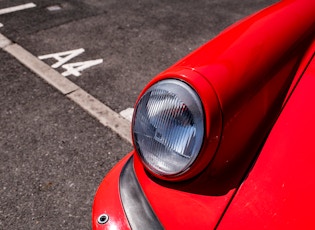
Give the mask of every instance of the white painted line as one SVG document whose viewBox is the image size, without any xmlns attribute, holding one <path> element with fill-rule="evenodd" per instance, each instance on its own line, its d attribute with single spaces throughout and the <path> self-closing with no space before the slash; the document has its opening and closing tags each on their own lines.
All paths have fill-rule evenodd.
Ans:
<svg viewBox="0 0 315 230">
<path fill-rule="evenodd" d="M 132 143 L 130 132 L 130 122 L 122 117 L 117 113 L 115 112 L 95 98 L 83 90 L 80 89 L 73 92 L 67 96 L 79 105 L 85 110 L 90 113 L 93 117 L 97 118 L 103 125 L 108 127 L 118 134 L 123 138 L 130 143 Z"/>
<path fill-rule="evenodd" d="M 13 43 L 8 39 L 0 33 L 0 45 L 3 44 L 2 49 L 9 53 L 13 56 L 28 68 L 34 72 L 40 77 L 42 78 L 80 106 L 104 125 L 110 128 L 124 139 L 130 143 L 132 143 L 130 132 L 130 122 L 115 112 L 95 98 L 83 90 L 75 84 L 66 78 L 46 64 L 27 51 L 22 47 L 17 44 Z"/>
<path fill-rule="evenodd" d="M 0 28 L 4 26 L 1 22 L 0 24 Z"/>
<path fill-rule="evenodd" d="M 35 7 L 37 6 L 33 3 L 27 3 L 25 4 L 16 6 L 0 9 L 0 15 L 1 15 L 14 12 L 23 10 Z"/>
<path fill-rule="evenodd" d="M 55 70 L 51 68 L 51 67 L 38 59 L 30 53 L 23 48 L 17 44 L 13 44 L 8 46 L 7 46 L 3 49 L 6 51 L 16 58 L 17 59 L 23 64 L 35 73 L 57 89 L 64 94 L 67 94 L 74 91 L 78 89 L 79 87 L 69 80 L 61 75 Z"/>
<path fill-rule="evenodd" d="M 62 7 L 59 5 L 52 5 L 45 8 L 47 9 L 47 10 L 52 12 L 62 10 Z"/>
<path fill-rule="evenodd" d="M 126 119 L 131 122 L 132 120 L 132 118 L 134 110 L 133 108 L 128 108 L 124 110 L 119 113 L 120 115 Z"/>
<path fill-rule="evenodd" d="M 14 12 L 23 10 L 32 8 L 36 7 L 36 4 L 32 3 L 28 3 L 24 4 L 16 6 L 0 9 L 0 15 L 1 15 Z"/>
<path fill-rule="evenodd" d="M 2 49 L 11 44 L 13 43 L 7 38 L 0 33 L 0 48 Z"/>
</svg>

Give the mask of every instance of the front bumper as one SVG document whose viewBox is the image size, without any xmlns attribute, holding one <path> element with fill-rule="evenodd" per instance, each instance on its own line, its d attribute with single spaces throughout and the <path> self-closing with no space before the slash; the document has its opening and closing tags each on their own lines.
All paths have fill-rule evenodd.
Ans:
<svg viewBox="0 0 315 230">
<path fill-rule="evenodd" d="M 92 211 L 92 226 L 94 230 L 99 229 L 110 229 L 114 230 L 117 229 L 130 229 L 130 227 L 122 206 L 119 191 L 119 177 L 122 169 L 130 157 L 130 154 L 124 158 L 109 172 L 100 185 L 95 195 L 94 200 Z M 108 220 L 104 223 L 99 224 L 99 218 L 103 215 L 108 215 Z"/>
<path fill-rule="evenodd" d="M 129 154 L 119 163 L 116 166 L 104 180 L 101 184 L 98 190 L 94 201 L 92 218 L 93 224 L 93 229 L 163 229 L 163 228 L 153 211 L 145 196 L 135 175 L 133 165 L 133 157 Z"/>
<path fill-rule="evenodd" d="M 197 193 L 198 189 L 193 192 L 187 190 L 191 185 L 189 181 L 182 187 L 172 187 L 172 184 L 166 184 L 153 178 L 145 171 L 136 154 L 131 153 L 115 166 L 102 182 L 95 196 L 92 215 L 93 229 L 194 229 L 211 229 L 215 228 L 221 216 L 229 202 L 235 190 L 233 189 L 224 194 L 206 194 L 205 191 Z M 105 214 L 109 217 L 105 224 L 99 221 L 99 217 Z M 209 186 L 204 184 L 205 187 Z"/>
</svg>

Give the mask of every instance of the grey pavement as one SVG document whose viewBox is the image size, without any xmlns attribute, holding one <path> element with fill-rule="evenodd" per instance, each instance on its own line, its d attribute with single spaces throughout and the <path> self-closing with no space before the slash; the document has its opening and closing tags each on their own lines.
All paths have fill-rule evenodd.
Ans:
<svg viewBox="0 0 315 230">
<path fill-rule="evenodd" d="M 89 229 L 91 225 L 91 207 L 94 194 L 103 177 L 114 164 L 131 149 L 130 145 L 121 140 L 118 136 L 100 124 L 72 102 L 33 74 L 6 53 L 0 51 L 0 58 L 6 60 L 6 65 L 1 65 L 0 84 L 1 89 L 0 94 L 1 117 L 0 144 L 0 229 Z"/>
</svg>

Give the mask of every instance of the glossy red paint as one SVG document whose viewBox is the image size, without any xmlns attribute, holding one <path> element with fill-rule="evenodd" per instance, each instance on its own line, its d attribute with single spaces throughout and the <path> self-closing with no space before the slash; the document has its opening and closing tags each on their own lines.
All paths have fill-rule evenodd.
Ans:
<svg viewBox="0 0 315 230">
<path fill-rule="evenodd" d="M 234 172 L 235 167 L 239 169 L 245 158 L 244 167 L 246 168 L 254 155 L 278 114 L 293 79 L 294 73 L 310 42 L 315 25 L 314 15 L 315 1 L 307 0 L 282 1 L 231 27 L 217 37 L 152 80 L 144 90 L 143 93 L 153 84 L 166 78 L 174 78 L 181 79 L 189 83 L 199 94 L 204 104 L 205 112 L 207 118 L 214 113 L 214 117 L 221 124 L 223 120 L 222 129 L 215 126 L 219 124 L 210 119 L 206 119 L 206 132 L 205 143 L 199 158 L 188 172 L 176 178 L 163 178 L 169 180 L 181 180 L 191 178 L 201 171 L 212 160 L 211 165 L 208 169 L 208 175 L 212 176 L 221 174 L 230 169 Z M 239 172 L 239 177 L 243 175 L 245 169 Z M 219 110 L 212 105 L 220 104 Z M 215 152 L 219 139 L 221 144 Z M 197 72 L 200 77 L 195 77 Z M 240 183 L 238 178 L 235 183 Z"/>
<path fill-rule="evenodd" d="M 315 147 L 314 143 L 315 131 L 315 108 L 314 104 L 315 94 L 315 60 L 314 58 L 308 67 L 273 128 L 260 154 L 258 159 L 248 177 L 236 194 L 231 204 L 219 225 L 219 229 L 231 229 L 236 225 L 241 229 L 252 229 L 253 225 L 257 229 L 315 229 L 314 209 L 315 205 L 315 198 L 314 194 L 315 186 Z M 315 42 L 311 53 L 315 54 Z"/>
<path fill-rule="evenodd" d="M 99 230 L 106 229 L 113 230 L 126 229 L 130 229 L 128 221 L 126 217 L 121 203 L 119 191 L 119 179 L 120 173 L 123 167 L 127 161 L 130 157 L 130 154 L 129 154 L 118 163 L 107 175 L 99 187 L 94 198 L 94 201 L 92 211 L 92 226 L 94 230 Z M 101 214 L 106 214 L 110 217 L 106 224 L 99 224 L 97 220 Z"/>
<path fill-rule="evenodd" d="M 148 201 L 158 217 L 162 225 L 167 229 L 213 229 L 216 225 L 229 202 L 235 190 L 231 189 L 227 194 L 217 196 L 213 194 L 211 195 L 194 193 L 185 191 L 184 188 L 188 188 L 191 186 L 189 182 L 181 183 L 180 188 L 175 188 L 170 184 L 164 183 L 156 180 L 148 175 L 140 161 L 140 159 L 135 160 L 135 170 L 136 174 Z M 209 184 L 220 183 L 217 181 L 212 181 L 209 178 Z M 206 183 L 202 186 L 208 186 Z"/>
</svg>

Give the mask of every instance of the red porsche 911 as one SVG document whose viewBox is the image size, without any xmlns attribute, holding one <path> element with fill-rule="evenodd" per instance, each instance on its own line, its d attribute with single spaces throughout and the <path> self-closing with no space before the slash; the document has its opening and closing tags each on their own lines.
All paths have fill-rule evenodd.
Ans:
<svg viewBox="0 0 315 230">
<path fill-rule="evenodd" d="M 134 150 L 115 166 L 102 182 L 95 196 L 92 217 L 93 229 L 286 229 L 315 229 L 315 57 L 315 0 L 283 0 L 235 24 L 195 51 L 152 79 L 141 93 L 136 103 L 132 123 L 132 134 Z"/>
</svg>

